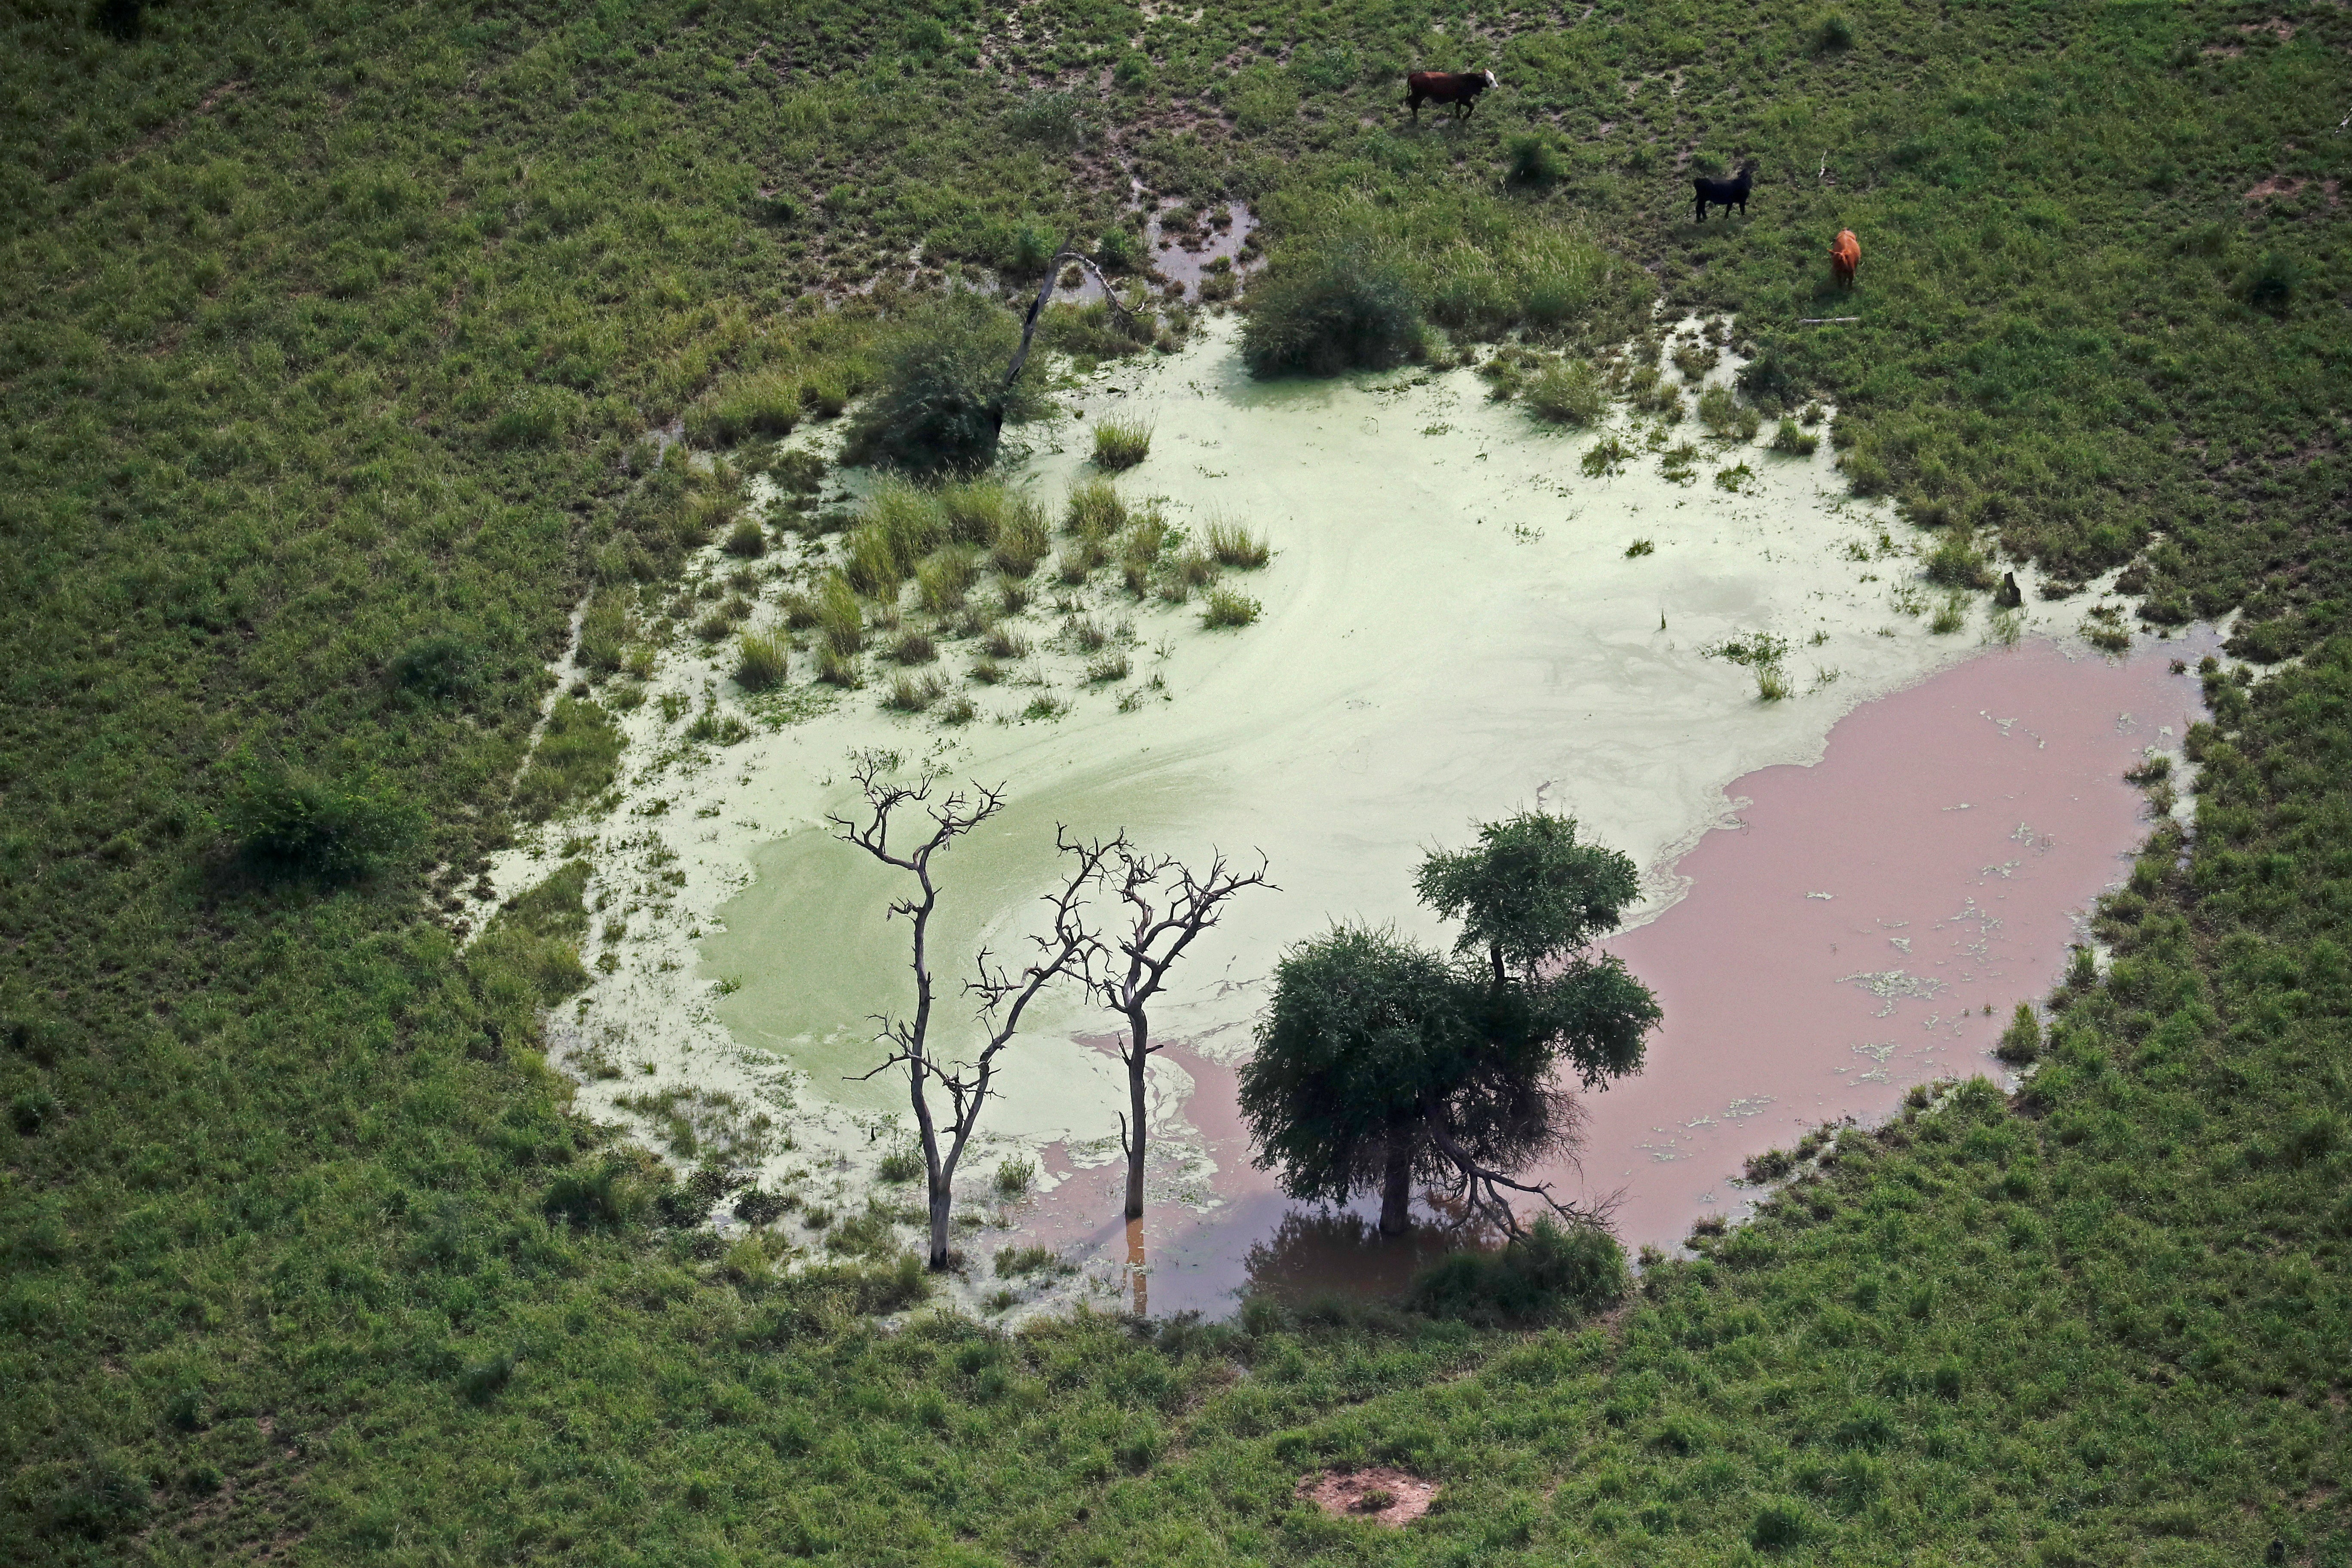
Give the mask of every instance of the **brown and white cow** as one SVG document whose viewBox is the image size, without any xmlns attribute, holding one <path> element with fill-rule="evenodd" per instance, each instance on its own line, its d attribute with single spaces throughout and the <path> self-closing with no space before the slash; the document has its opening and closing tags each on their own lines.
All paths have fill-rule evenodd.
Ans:
<svg viewBox="0 0 2352 1568">
<path fill-rule="evenodd" d="M 1454 107 L 1456 118 L 1465 118 L 1474 111 L 1478 95 L 1500 84 L 1491 70 L 1460 73 L 1427 71 L 1409 73 L 1407 101 L 1417 122 L 1420 107 L 1424 100 Z"/>
</svg>

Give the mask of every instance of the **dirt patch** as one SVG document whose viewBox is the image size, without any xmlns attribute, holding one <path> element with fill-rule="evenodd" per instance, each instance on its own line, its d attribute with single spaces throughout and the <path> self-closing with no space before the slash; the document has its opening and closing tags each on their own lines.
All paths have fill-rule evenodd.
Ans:
<svg viewBox="0 0 2352 1568">
<path fill-rule="evenodd" d="M 1376 1467 L 1345 1473 L 1312 1473 L 1301 1479 L 1296 1494 L 1303 1500 L 1311 1500 L 1329 1516 L 1359 1518 L 1397 1529 L 1427 1513 L 1440 1489 L 1438 1484 L 1391 1468 Z"/>
<path fill-rule="evenodd" d="M 2299 195 L 2311 182 L 2298 176 L 2274 175 L 2253 185 L 2242 195 L 2245 201 L 2251 202 L 2280 198 L 2291 199 Z M 2334 179 L 2315 182 L 2325 195 L 2331 208 L 2340 205 L 2340 181 Z"/>
</svg>

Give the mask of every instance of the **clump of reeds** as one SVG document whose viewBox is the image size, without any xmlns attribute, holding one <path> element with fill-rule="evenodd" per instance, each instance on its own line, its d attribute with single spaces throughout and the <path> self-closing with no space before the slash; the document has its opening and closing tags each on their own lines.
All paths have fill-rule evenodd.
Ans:
<svg viewBox="0 0 2352 1568">
<path fill-rule="evenodd" d="M 1153 433 L 1151 426 L 1139 418 L 1119 417 L 1102 420 L 1095 426 L 1093 456 L 1096 466 L 1107 472 L 1121 472 L 1139 465 L 1149 454 Z"/>
<path fill-rule="evenodd" d="M 1270 558 L 1270 546 L 1264 537 L 1254 533 L 1244 525 L 1218 517 L 1212 521 L 1207 531 L 1206 542 L 1209 554 L 1218 565 L 1241 569 L 1253 569 L 1264 566 Z"/>
<path fill-rule="evenodd" d="M 782 637 L 771 634 L 746 633 L 740 639 L 735 679 L 746 690 L 765 691 L 782 684 L 787 678 L 789 668 L 788 646 Z"/>
<path fill-rule="evenodd" d="M 1208 593 L 1202 615 L 1202 626 L 1210 629 L 1244 626 L 1255 622 L 1261 612 L 1261 605 L 1256 600 L 1232 589 L 1218 586 Z"/>
</svg>

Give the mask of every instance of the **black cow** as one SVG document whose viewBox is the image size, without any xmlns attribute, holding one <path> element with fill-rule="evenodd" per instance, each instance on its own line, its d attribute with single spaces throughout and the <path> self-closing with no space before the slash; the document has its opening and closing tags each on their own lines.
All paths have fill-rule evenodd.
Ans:
<svg viewBox="0 0 2352 1568">
<path fill-rule="evenodd" d="M 1465 118 L 1475 110 L 1476 99 L 1483 91 L 1499 85 L 1491 70 L 1460 73 L 1426 71 L 1409 73 L 1407 101 L 1417 122 L 1421 104 L 1425 100 L 1454 107 L 1456 118 Z"/>
<path fill-rule="evenodd" d="M 1743 216 L 1758 164 L 1756 160 L 1750 159 L 1741 164 L 1734 180 L 1719 180 L 1700 176 L 1695 177 L 1693 182 L 1696 192 L 1696 222 L 1703 222 L 1709 205 L 1721 205 L 1728 209 L 1736 205 Z"/>
</svg>

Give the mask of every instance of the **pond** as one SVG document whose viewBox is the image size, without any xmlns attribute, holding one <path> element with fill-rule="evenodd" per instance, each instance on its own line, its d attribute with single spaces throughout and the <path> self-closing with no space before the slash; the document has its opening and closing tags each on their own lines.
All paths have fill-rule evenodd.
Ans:
<svg viewBox="0 0 2352 1568">
<path fill-rule="evenodd" d="M 1085 464 L 1087 424 L 1117 414 L 1152 425 L 1151 456 L 1118 486 L 1194 535 L 1222 520 L 1269 536 L 1272 563 L 1226 577 L 1263 606 L 1255 626 L 1204 631 L 1198 610 L 1094 588 L 1076 616 L 1032 609 L 1029 685 L 971 689 L 980 717 L 961 728 L 885 712 L 873 690 L 824 696 L 730 748 L 684 746 L 656 702 L 630 714 L 623 806 L 592 834 L 599 898 L 625 899 L 625 932 L 591 939 L 600 977 L 558 1034 L 588 1110 L 630 1118 L 656 1093 L 769 1116 L 762 1179 L 856 1204 L 902 1133 L 903 1086 L 875 1078 L 874 1016 L 906 1002 L 905 929 L 883 918 L 893 887 L 824 824 L 848 804 L 851 753 L 879 745 L 915 768 L 1008 786 L 1008 809 L 943 858 L 940 951 L 955 956 L 949 986 L 979 945 L 1014 952 L 1053 874 L 1055 827 L 1130 836 L 1191 860 L 1265 856 L 1278 890 L 1248 893 L 1183 963 L 1154 1026 L 1179 1046 L 1153 1062 L 1151 1217 L 1130 1238 L 1113 1198 L 1123 1086 L 1105 1015 L 1069 996 L 1032 1016 L 966 1167 L 978 1250 L 1043 1237 L 1087 1265 L 1072 1289 L 1129 1294 L 1129 1253 L 1149 1263 L 1152 1310 L 1221 1304 L 1249 1269 L 1391 1273 L 1405 1264 L 1293 1215 L 1239 1147 L 1229 1088 L 1278 952 L 1340 919 L 1444 936 L 1410 896 L 1420 856 L 1530 805 L 1565 813 L 1645 868 L 1644 901 L 1617 947 L 1667 1006 L 1643 1077 L 1593 1099 L 1583 1163 L 1594 1191 L 1626 1190 L 1617 1213 L 1629 1242 L 1675 1240 L 1699 1213 L 1736 1209 L 1737 1156 L 1832 1114 L 1869 1114 L 1921 1076 L 1969 1069 L 2012 1003 L 2045 989 L 2079 912 L 2142 831 L 2121 766 L 2179 730 L 2195 689 L 2163 673 L 2183 643 L 2114 664 L 2074 638 L 2085 601 L 2042 602 L 1997 618 L 1979 595 L 1931 628 L 1912 531 L 1847 496 L 1827 447 L 1803 458 L 1663 426 L 1615 468 L 1585 463 L 1596 436 L 1546 429 L 1465 369 L 1260 384 L 1241 371 L 1230 323 L 1213 321 L 1177 355 L 1108 368 L 1078 384 L 1014 478 L 1054 507 Z M 1046 648 L 1083 617 L 1130 652 L 1124 678 L 1095 681 Z M 721 695 L 721 666 L 687 645 L 665 656 L 656 690 Z M 1755 670 L 1720 654 L 1773 637 L 1789 696 L 1762 700 Z M 1001 1161 L 1028 1158 L 1043 1168 L 1035 1195 L 1003 1207 L 987 1185 Z M 506 858 L 501 887 L 541 877 L 574 823 Z M 971 651 L 950 643 L 942 668 L 959 677 Z"/>
</svg>

